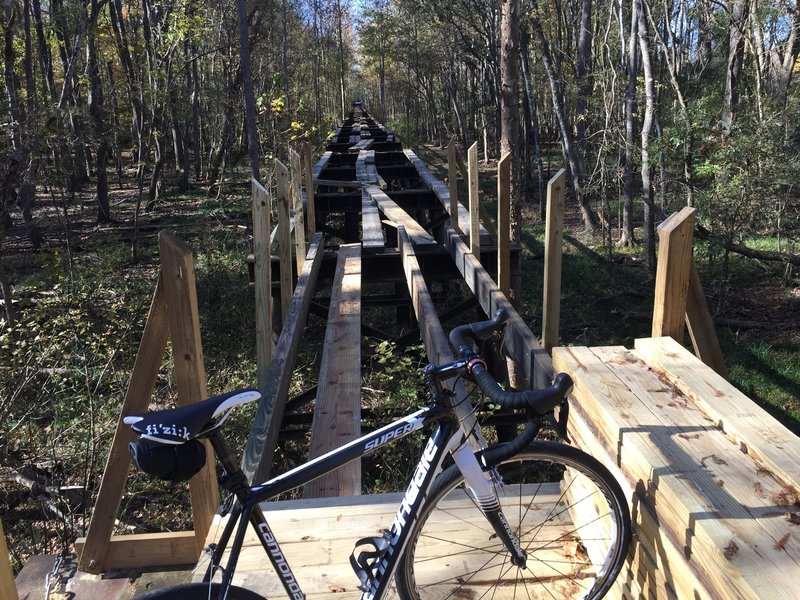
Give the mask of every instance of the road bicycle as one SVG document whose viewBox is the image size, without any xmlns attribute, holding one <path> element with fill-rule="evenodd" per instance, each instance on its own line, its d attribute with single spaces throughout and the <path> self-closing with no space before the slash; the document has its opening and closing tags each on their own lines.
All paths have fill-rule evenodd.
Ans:
<svg viewBox="0 0 800 600">
<path fill-rule="evenodd" d="M 550 387 L 535 391 L 503 391 L 475 348 L 484 341 L 500 332 L 508 314 L 501 310 L 491 319 L 455 327 L 449 338 L 459 357 L 449 364 L 425 367 L 424 374 L 433 399 L 427 406 L 276 477 L 251 487 L 219 430 L 234 407 L 260 398 L 256 390 L 233 391 L 186 407 L 129 416 L 123 420 L 141 437 L 130 444 L 134 461 L 143 471 L 166 479 L 186 480 L 206 463 L 203 439 L 209 439 L 219 465 L 219 483 L 233 501 L 229 518 L 218 542 L 207 549 L 210 559 L 203 581 L 153 591 L 142 597 L 149 600 L 222 598 L 252 600 L 264 597 L 231 584 L 248 525 L 253 528 L 289 599 L 300 600 L 307 597 L 267 521 L 270 500 L 430 425 L 432 429 L 392 523 L 372 537 L 358 540 L 350 559 L 361 600 L 376 600 L 392 597 L 415 600 L 499 598 L 601 598 L 610 590 L 625 561 L 631 536 L 630 514 L 625 495 L 608 469 L 591 456 L 561 441 L 533 440 L 548 421 L 563 441 L 567 441 L 568 397 L 573 383 L 567 374 L 559 374 Z M 444 382 L 459 377 L 474 381 L 493 405 L 520 415 L 511 441 L 489 445 L 479 425 L 472 397 L 458 398 Z M 221 562 L 232 537 L 226 565 Z"/>
</svg>

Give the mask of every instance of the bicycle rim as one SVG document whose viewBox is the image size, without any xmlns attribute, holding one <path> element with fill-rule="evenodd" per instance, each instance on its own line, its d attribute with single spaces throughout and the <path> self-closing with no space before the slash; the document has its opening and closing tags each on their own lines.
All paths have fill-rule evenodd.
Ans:
<svg viewBox="0 0 800 600">
<path fill-rule="evenodd" d="M 418 522 L 398 570 L 396 582 L 402 597 L 414 600 L 532 598 L 600 599 L 610 588 L 623 565 L 631 535 L 629 511 L 622 491 L 607 469 L 592 457 L 572 447 L 549 442 L 537 442 L 521 453 L 495 466 L 505 484 L 497 489 L 504 514 L 527 554 L 525 568 L 512 565 L 508 554 L 465 488 L 461 474 L 455 466 L 448 468 L 437 480 Z"/>
</svg>

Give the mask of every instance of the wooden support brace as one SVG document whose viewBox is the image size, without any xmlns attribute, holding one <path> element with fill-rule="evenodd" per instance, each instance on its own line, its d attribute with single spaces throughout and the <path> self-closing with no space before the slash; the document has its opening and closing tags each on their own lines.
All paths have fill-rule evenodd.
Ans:
<svg viewBox="0 0 800 600">
<path fill-rule="evenodd" d="M 510 223 L 511 201 L 511 154 L 507 153 L 500 160 L 497 165 L 498 179 L 498 213 L 497 222 L 498 226 L 497 243 L 497 282 L 501 292 L 510 298 L 511 294 L 511 282 Z"/>
<path fill-rule="evenodd" d="M 295 150 L 290 148 L 289 150 L 290 168 L 290 179 L 291 183 L 290 187 L 292 202 L 294 221 L 295 245 L 295 256 L 297 267 L 297 273 L 301 272 L 306 253 L 306 239 L 305 210 L 303 205 L 302 190 L 302 176 L 301 157 Z"/>
<path fill-rule="evenodd" d="M 566 182 L 566 170 L 562 169 L 548 182 L 547 196 L 545 247 L 545 264 L 543 300 L 543 320 L 542 345 L 549 354 L 558 341 L 559 333 L 562 260 L 564 205 Z"/>
<path fill-rule="evenodd" d="M 468 149 L 468 163 L 469 167 L 468 171 L 469 207 L 470 220 L 469 237 L 469 244 L 470 252 L 480 261 L 480 218 L 479 207 L 480 201 L 479 194 L 477 141 Z"/>
<path fill-rule="evenodd" d="M 672 215 L 659 226 L 659 249 L 655 288 L 655 296 L 652 326 L 652 337 L 670 336 L 679 342 L 683 341 L 687 293 L 689 282 L 690 266 L 692 262 L 692 249 L 695 208 L 685 206 L 680 212 Z"/>
<path fill-rule="evenodd" d="M 269 367 L 264 387 L 259 386 L 259 390 L 262 394 L 245 447 L 242 459 L 242 468 L 251 484 L 266 480 L 269 476 L 278 435 L 284 412 L 287 395 L 300 344 L 324 253 L 324 239 L 321 231 L 313 237 L 304 267 L 299 277 L 289 309 L 289 315 L 284 324 Z"/>
<path fill-rule="evenodd" d="M 309 237 L 313 237 L 316 231 L 315 202 L 315 194 L 313 174 L 313 166 L 312 149 L 310 143 L 304 142 L 302 146 L 302 157 L 304 182 L 306 193 L 306 224 Z"/>
<path fill-rule="evenodd" d="M 451 227 L 457 232 L 461 232 L 459 224 L 459 213 L 457 171 L 457 158 L 458 154 L 455 139 L 451 139 L 448 148 L 448 178 L 450 214 Z"/>
<path fill-rule="evenodd" d="M 688 294 L 686 305 L 686 323 L 696 355 L 706 364 L 713 368 L 718 374 L 727 379 L 728 374 L 724 358 L 714 326 L 696 266 L 693 259 L 690 266 Z"/>
<path fill-rule="evenodd" d="M 278 224 L 278 255 L 280 263 L 280 291 L 282 320 L 286 320 L 293 292 L 293 285 L 291 247 L 291 236 L 289 216 L 290 196 L 288 168 L 276 159 L 275 167 L 277 187 Z"/>
<path fill-rule="evenodd" d="M 267 373 L 272 355 L 272 321 L 271 266 L 270 219 L 271 199 L 268 190 L 261 185 L 257 180 L 252 179 L 252 198 L 254 254 L 255 307 L 258 385 L 260 391 L 266 386 Z"/>
</svg>

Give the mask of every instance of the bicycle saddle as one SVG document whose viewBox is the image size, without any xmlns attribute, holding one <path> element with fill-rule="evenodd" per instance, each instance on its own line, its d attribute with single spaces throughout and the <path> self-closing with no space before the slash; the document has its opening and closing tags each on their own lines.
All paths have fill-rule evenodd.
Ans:
<svg viewBox="0 0 800 600">
<path fill-rule="evenodd" d="M 197 437 L 221 425 L 227 417 L 228 411 L 238 405 L 260 399 L 260 393 L 253 389 L 245 389 L 226 393 L 186 406 L 124 417 L 123 421 L 144 438 L 171 444 L 181 444 Z"/>
</svg>

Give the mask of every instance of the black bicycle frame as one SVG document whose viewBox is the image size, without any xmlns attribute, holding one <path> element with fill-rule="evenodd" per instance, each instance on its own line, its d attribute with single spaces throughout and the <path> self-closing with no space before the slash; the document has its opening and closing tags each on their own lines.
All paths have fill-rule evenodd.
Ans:
<svg viewBox="0 0 800 600">
<path fill-rule="evenodd" d="M 213 549 L 212 560 L 202 581 L 207 582 L 211 580 L 234 530 L 238 523 L 229 559 L 223 570 L 222 586 L 227 594 L 245 537 L 248 522 L 252 525 L 288 595 L 293 600 L 304 600 L 305 596 L 266 520 L 259 503 L 301 486 L 347 463 L 360 458 L 390 443 L 403 438 L 436 421 L 437 426 L 429 438 L 389 530 L 391 535 L 388 549 L 372 568 L 374 576 L 369 583 L 369 588 L 362 593 L 361 600 L 380 599 L 387 589 L 420 511 L 425 503 L 432 483 L 441 471 L 445 457 L 463 441 L 458 428 L 448 417 L 451 412 L 433 405 L 422 409 L 252 488 L 247 487 L 241 468 L 234 462 L 218 431 L 210 439 L 226 474 L 225 480 L 237 482 L 227 487 L 238 499 L 218 543 Z"/>
</svg>

